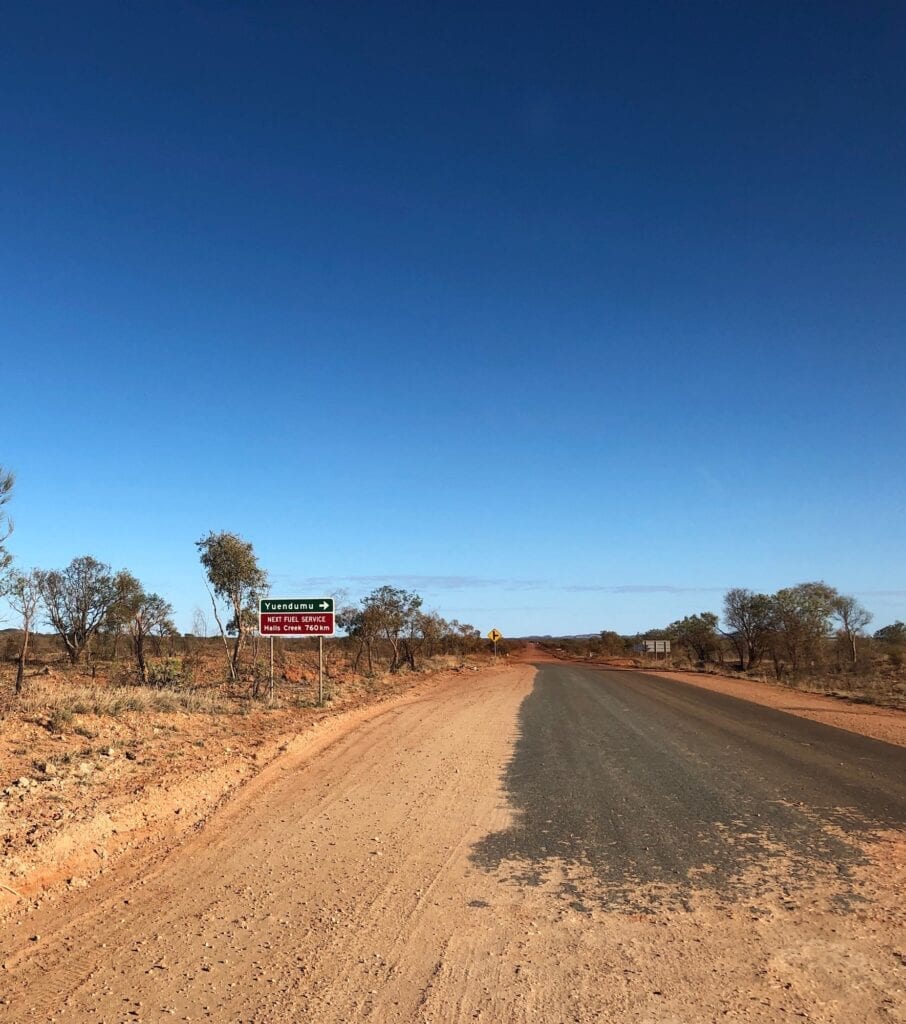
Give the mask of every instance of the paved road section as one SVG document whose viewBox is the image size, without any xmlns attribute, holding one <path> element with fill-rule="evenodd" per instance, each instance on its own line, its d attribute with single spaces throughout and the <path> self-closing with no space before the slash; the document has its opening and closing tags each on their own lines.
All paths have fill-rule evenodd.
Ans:
<svg viewBox="0 0 906 1024">
<path fill-rule="evenodd" d="M 792 879 L 808 880 L 819 866 L 832 866 L 842 879 L 836 899 L 844 903 L 859 896 L 857 890 L 844 883 L 854 865 L 866 863 L 865 840 L 874 832 L 906 825 L 906 749 L 678 682 L 636 673 L 542 664 L 533 691 L 519 710 L 519 737 L 504 782 L 516 816 L 511 828 L 483 839 L 475 852 L 475 861 L 490 869 L 512 861 L 521 880 L 536 883 L 549 863 L 587 865 L 598 883 L 587 896 L 638 911 L 707 887 L 726 900 L 752 897 L 774 882 L 774 860 L 785 859 Z"/>
<path fill-rule="evenodd" d="M 0 1021 L 106 1024 L 167 1021 L 434 1024 L 769 1023 L 804 1020 L 814 1024 L 888 1024 L 906 1019 L 906 988 L 903 750 L 667 680 L 569 667 L 518 665 L 487 674 L 459 676 L 347 733 L 310 759 L 286 755 L 185 844 L 157 862 L 122 864 L 85 889 L 6 923 L 0 934 Z"/>
</svg>

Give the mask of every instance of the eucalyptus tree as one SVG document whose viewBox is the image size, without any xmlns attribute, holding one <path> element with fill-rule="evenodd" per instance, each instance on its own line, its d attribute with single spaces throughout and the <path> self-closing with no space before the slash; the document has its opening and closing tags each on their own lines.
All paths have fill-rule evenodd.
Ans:
<svg viewBox="0 0 906 1024">
<path fill-rule="evenodd" d="M 41 597 L 38 574 L 33 570 L 27 573 L 12 573 L 7 588 L 7 601 L 20 617 L 22 636 L 18 658 L 15 685 L 16 695 L 21 694 L 23 687 L 29 641 L 40 604 Z"/>
<path fill-rule="evenodd" d="M 9 574 L 11 570 L 12 557 L 5 547 L 5 542 L 13 532 L 13 523 L 4 507 L 11 499 L 15 481 L 14 475 L 0 466 L 0 592 L 10 581 Z"/>
<path fill-rule="evenodd" d="M 799 674 L 806 665 L 819 659 L 821 655 L 821 645 L 831 632 L 830 623 L 839 595 L 834 588 L 821 581 L 803 583 L 779 590 L 771 599 L 772 613 L 772 651 L 778 676 L 782 674 L 784 659 L 788 659 L 793 675 Z"/>
<path fill-rule="evenodd" d="M 906 645 L 906 624 L 899 620 L 879 629 L 874 634 L 874 639 L 893 645 Z"/>
<path fill-rule="evenodd" d="M 109 613 L 119 597 L 116 580 L 109 566 L 87 555 L 76 558 L 63 570 L 37 571 L 38 586 L 49 624 L 60 636 L 72 664 L 77 664 L 94 636 L 104 624 Z"/>
<path fill-rule="evenodd" d="M 849 648 L 852 668 L 856 668 L 858 661 L 857 639 L 864 634 L 865 627 L 871 622 L 873 615 L 851 595 L 840 594 L 833 600 L 832 614 L 839 624 L 839 631 Z"/>
<path fill-rule="evenodd" d="M 235 682 L 239 678 L 241 654 L 250 630 L 250 611 L 267 591 L 268 579 L 266 571 L 259 566 L 252 544 L 235 533 L 224 531 L 217 533 L 212 531 L 196 542 L 201 563 L 205 569 L 214 616 L 225 646 L 231 679 Z M 218 599 L 228 610 L 229 619 L 225 625 L 222 610 L 218 606 Z M 228 634 L 232 635 L 232 644 L 228 638 Z"/>
<path fill-rule="evenodd" d="M 148 638 L 172 635 L 177 632 L 172 620 L 173 611 L 171 605 L 156 593 L 148 593 L 136 577 L 127 571 L 117 574 L 118 597 L 116 607 L 117 618 L 123 623 L 131 641 L 133 655 L 140 680 L 144 685 L 148 680 L 146 645 Z"/>
<path fill-rule="evenodd" d="M 713 658 L 720 650 L 720 642 L 717 630 L 718 616 L 710 612 L 703 612 L 699 614 L 688 616 L 671 624 L 668 628 L 670 638 L 683 647 L 697 661 L 704 664 Z"/>
<path fill-rule="evenodd" d="M 374 633 L 387 642 L 391 648 L 390 671 L 397 672 L 405 664 L 415 669 L 414 640 L 418 617 L 422 606 L 422 598 L 418 594 L 388 585 L 374 589 L 362 601 L 364 614 Z"/>
<path fill-rule="evenodd" d="M 367 658 L 367 671 L 369 676 L 374 673 L 373 649 L 377 636 L 377 616 L 364 608 L 353 605 L 344 605 L 338 609 L 336 620 L 338 628 L 345 632 L 350 641 L 356 645 L 356 652 L 354 657 L 352 669 L 354 673 L 359 672 L 359 666 L 364 653 Z"/>
<path fill-rule="evenodd" d="M 769 595 L 754 592 L 748 589 L 738 587 L 729 589 L 724 598 L 723 617 L 730 630 L 726 634 L 733 643 L 739 655 L 741 670 L 746 671 L 757 666 L 768 650 L 774 623 L 774 609 L 772 599 Z"/>
</svg>

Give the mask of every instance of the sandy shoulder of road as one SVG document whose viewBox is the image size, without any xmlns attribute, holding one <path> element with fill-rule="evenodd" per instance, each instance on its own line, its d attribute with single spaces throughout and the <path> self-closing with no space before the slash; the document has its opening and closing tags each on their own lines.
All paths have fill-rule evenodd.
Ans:
<svg viewBox="0 0 906 1024">
<path fill-rule="evenodd" d="M 715 692 L 728 695 L 896 745 L 906 746 L 906 712 L 898 709 L 881 707 L 797 690 L 766 682 L 700 673 L 681 672 L 657 673 L 646 670 L 646 674 L 656 675 L 660 678 L 676 680 Z"/>
<path fill-rule="evenodd" d="M 81 715 L 82 733 L 52 735 L 31 721 L 5 721 L 0 729 L 0 919 L 27 903 L 36 906 L 63 891 L 85 888 L 93 878 L 109 871 L 125 857 L 158 857 L 202 828 L 221 807 L 280 767 L 301 763 L 360 725 L 395 708 L 484 674 L 474 667 L 461 672 L 451 670 L 391 678 L 367 691 L 350 687 L 348 696 L 323 708 L 219 716 L 174 714 L 127 715 L 118 720 Z M 21 753 L 46 770 L 23 771 Z"/>
</svg>

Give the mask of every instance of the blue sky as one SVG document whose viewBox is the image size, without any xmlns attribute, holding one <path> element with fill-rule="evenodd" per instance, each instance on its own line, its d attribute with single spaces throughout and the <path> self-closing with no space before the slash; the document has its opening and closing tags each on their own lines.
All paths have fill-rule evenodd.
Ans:
<svg viewBox="0 0 906 1024">
<path fill-rule="evenodd" d="M 206 598 L 194 542 L 209 530 L 231 529 L 252 540 L 281 597 L 344 589 L 354 598 L 386 580 L 416 589 L 443 614 L 509 634 L 644 629 L 702 609 L 717 610 L 728 585 L 769 590 L 818 577 L 863 599 L 881 625 L 906 616 L 906 353 L 906 74 L 902 4 L 385 4 L 37 3 L 5 5 L 0 76 L 0 338 L 6 371 L 0 462 L 17 472 L 12 549 L 23 566 L 59 567 L 84 552 L 131 571 L 173 603 L 183 629 Z"/>
</svg>

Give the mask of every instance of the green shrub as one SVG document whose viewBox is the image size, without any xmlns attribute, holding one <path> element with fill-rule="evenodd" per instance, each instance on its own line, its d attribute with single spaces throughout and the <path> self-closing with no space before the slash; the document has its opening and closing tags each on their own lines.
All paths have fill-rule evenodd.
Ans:
<svg viewBox="0 0 906 1024">
<path fill-rule="evenodd" d="M 150 661 L 147 666 L 147 685 L 152 688 L 159 689 L 183 689 L 190 688 L 194 683 L 194 674 L 192 666 L 183 658 L 171 657 Z"/>
</svg>

